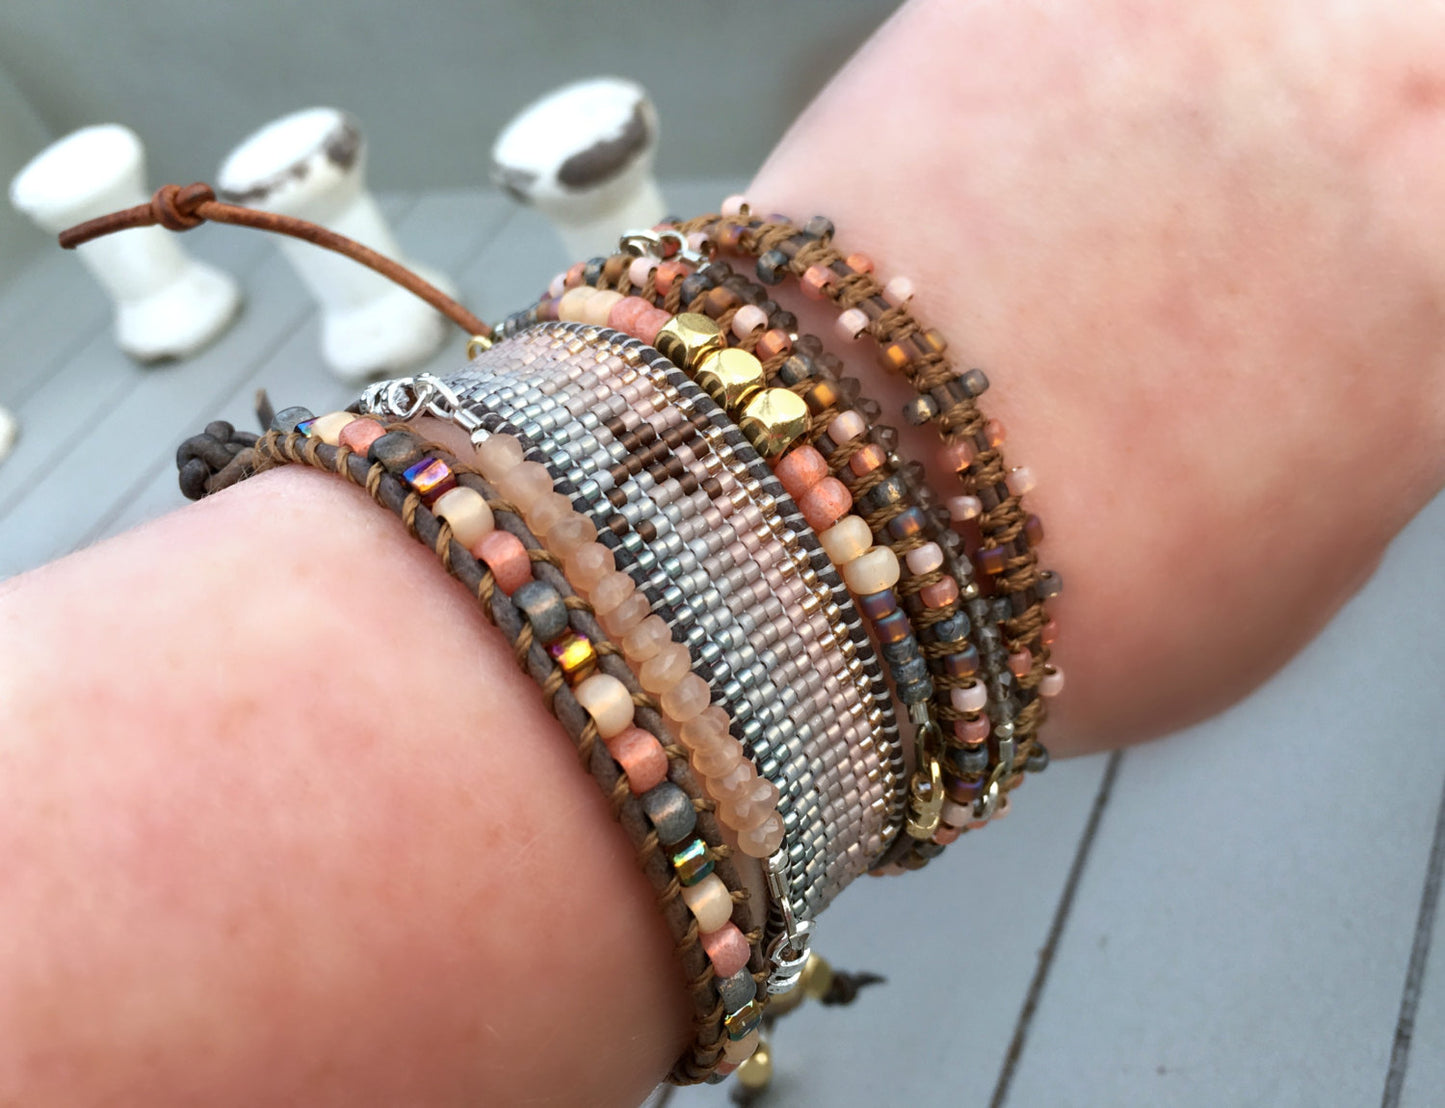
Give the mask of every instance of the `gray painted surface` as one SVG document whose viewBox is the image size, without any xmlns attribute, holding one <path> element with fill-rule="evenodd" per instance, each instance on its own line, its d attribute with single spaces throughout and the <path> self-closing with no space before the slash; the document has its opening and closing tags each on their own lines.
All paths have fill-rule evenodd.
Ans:
<svg viewBox="0 0 1445 1108">
<path fill-rule="evenodd" d="M 1008 1105 L 1182 1106 L 1377 1104 L 1382 1098 L 1445 773 L 1441 550 L 1445 548 L 1445 497 L 1440 497 L 1400 536 L 1373 580 L 1302 655 L 1241 706 L 1185 734 L 1124 754 L 1092 843 L 1081 840 L 1105 776 L 1101 758 L 1059 764 L 1025 788 L 1011 816 L 912 878 L 860 881 L 821 920 L 819 949 L 841 967 L 876 970 L 890 979 L 848 1010 L 808 1007 L 778 1027 L 776 1105 L 988 1105 L 1031 994 L 1038 1000 L 1009 1087 Z M 0 293 L 0 399 L 25 421 L 16 455 L 0 467 L 0 577 L 178 506 L 170 457 L 175 442 L 217 416 L 248 424 L 253 390 L 265 385 L 277 402 L 328 408 L 351 394 L 320 367 L 314 316 L 299 285 L 264 237 L 231 228 L 201 228 L 187 242 L 240 277 L 250 301 L 235 329 L 200 359 L 145 371 L 116 354 L 106 331 L 106 305 L 74 258 L 46 253 Z M 511 212 L 495 194 L 434 192 L 387 198 L 383 204 L 407 252 L 455 274 L 469 303 L 491 318 L 535 294 L 566 259 L 535 214 Z M 1445 916 L 1438 916 L 1400 1102 L 1413 1108 L 1440 1104 L 1445 1063 Z M 668 189 L 679 212 L 713 206 L 730 183 L 712 180 Z M 115 467 L 87 447 L 125 435 L 151 436 L 152 448 Z M 673 1108 L 726 1105 L 726 1088 L 678 1091 Z M 1061 912 L 1072 867 L 1084 861 L 1071 912 Z M 433 363 L 442 368 L 461 360 L 460 341 Z M 1052 930 L 1060 935 L 1051 958 L 1039 959 Z"/>
<path fill-rule="evenodd" d="M 374 182 L 382 189 L 476 187 L 485 181 L 490 143 L 500 127 L 530 99 L 572 79 L 609 73 L 637 78 L 649 87 L 660 109 L 662 134 L 660 171 L 667 176 L 744 175 L 756 167 L 789 122 L 858 44 L 897 6 L 897 0 L 832 0 L 804 4 L 757 0 L 588 4 L 550 0 L 504 3 L 473 0 L 425 0 L 399 7 L 393 0 L 328 0 L 302 5 L 279 0 L 214 5 L 168 0 L 116 4 L 94 0 L 6 0 L 0 7 L 0 60 L 51 132 L 58 135 L 88 123 L 114 121 L 134 127 L 148 145 L 155 181 L 208 179 L 231 146 L 262 123 L 291 110 L 325 102 L 354 112 L 372 141 Z"/>
</svg>

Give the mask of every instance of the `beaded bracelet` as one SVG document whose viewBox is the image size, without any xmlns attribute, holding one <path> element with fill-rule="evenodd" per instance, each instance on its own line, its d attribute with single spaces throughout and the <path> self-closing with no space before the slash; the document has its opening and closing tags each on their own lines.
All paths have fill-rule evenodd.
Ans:
<svg viewBox="0 0 1445 1108">
<path fill-rule="evenodd" d="M 863 444 L 864 419 L 841 398 L 842 415 L 814 417 L 811 438 L 829 450 L 828 471 L 847 478 L 856 501 L 881 485 L 887 499 L 872 503 L 868 518 L 879 544 L 888 544 L 909 570 L 895 591 L 933 633 L 920 651 L 905 613 L 899 612 L 893 590 L 861 588 L 860 607 L 883 622 L 874 626 L 900 689 L 915 692 L 914 703 L 933 692 L 923 657 L 929 657 L 938 671 L 939 715 L 955 725 L 947 753 L 952 779 L 949 800 L 943 801 L 940 776 L 914 778 L 934 799 L 935 823 L 910 821 L 910 833 L 931 841 L 914 849 L 918 865 L 969 826 L 980 827 L 993 812 L 978 813 L 975 804 L 987 783 L 988 753 L 983 744 L 990 727 L 982 711 L 987 692 L 974 676 L 979 664 L 978 646 L 967 641 L 970 618 L 954 609 L 956 599 L 974 600 L 978 592 L 969 579 L 968 564 L 953 557 L 959 537 L 908 500 L 909 483 L 891 480 L 888 470 L 898 459 L 875 441 Z M 826 359 L 817 340 L 790 332 L 797 320 L 766 300 L 762 290 L 715 263 L 690 273 L 685 265 L 643 255 L 632 260 L 620 255 L 575 266 L 550 286 L 551 300 L 510 318 L 501 329 L 506 334 L 549 314 L 595 321 L 605 315 L 619 325 L 642 322 L 623 296 L 635 279 L 644 282 L 643 299 L 665 287 L 673 304 L 715 314 L 717 327 L 710 332 L 744 351 L 755 344 L 770 361 L 762 364 L 739 351 L 732 365 L 700 375 L 736 394 L 747 381 L 774 383 L 778 369 L 785 371 L 784 384 L 796 385 L 810 380 L 809 352 Z M 820 482 L 819 453 L 803 446 L 776 460 L 777 471 L 801 501 Z M 849 516 L 847 525 L 822 536 L 836 562 L 847 565 L 865 552 L 856 535 L 861 521 Z M 657 344 L 664 347 L 680 317 L 668 317 L 664 308 L 660 325 L 653 323 Z M 616 282 L 617 290 L 591 297 L 585 281 Z M 695 352 L 683 349 L 679 362 L 701 362 Z M 808 521 L 819 528 L 839 522 L 834 516 Z M 1042 768 L 1046 756 L 1033 756 L 1029 768 Z M 648 241 L 649 235 L 631 234 L 628 242 Z M 829 431 L 845 448 L 831 446 Z M 702 331 L 695 322 L 687 327 L 694 335 Z M 1006 812 L 1006 796 L 996 813 Z M 711 284 L 725 273 L 725 284 Z M 985 627 L 986 609 L 977 621 Z"/>
<path fill-rule="evenodd" d="M 756 989 L 763 972 L 761 913 L 746 893 L 712 810 L 670 734 L 655 699 L 640 689 L 585 599 L 575 594 L 553 555 L 542 549 L 516 508 L 448 455 L 409 432 L 342 412 L 315 418 L 303 408 L 279 412 L 272 432 L 235 449 L 225 424 L 212 424 L 200 443 L 190 439 L 180 450 L 187 495 L 200 496 L 231 482 L 225 478 L 209 489 L 193 462 L 209 458 L 231 476 L 247 476 L 281 464 L 300 463 L 344 476 L 403 519 L 410 534 L 437 553 L 444 567 L 477 597 L 490 619 L 507 633 L 520 667 L 540 684 L 548 709 L 563 724 L 632 840 L 676 942 L 695 1005 L 696 1041 L 675 1066 L 670 1079 L 689 1084 L 737 1065 L 755 1049 L 765 1002 Z"/>
</svg>

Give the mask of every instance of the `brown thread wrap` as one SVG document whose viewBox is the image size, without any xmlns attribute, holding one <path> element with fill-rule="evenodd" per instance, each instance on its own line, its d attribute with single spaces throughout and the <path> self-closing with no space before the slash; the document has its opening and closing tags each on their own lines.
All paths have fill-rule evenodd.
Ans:
<svg viewBox="0 0 1445 1108">
<path fill-rule="evenodd" d="M 216 200 L 214 190 L 205 183 L 198 182 L 182 187 L 171 183 L 158 188 L 148 203 L 97 217 L 62 231 L 57 238 L 62 249 L 72 249 L 94 239 L 124 230 L 156 225 L 175 232 L 187 231 L 207 221 L 225 223 L 290 236 L 348 257 L 415 294 L 471 336 L 492 337 L 492 328 L 456 301 L 411 270 L 356 241 L 309 221 Z"/>
</svg>

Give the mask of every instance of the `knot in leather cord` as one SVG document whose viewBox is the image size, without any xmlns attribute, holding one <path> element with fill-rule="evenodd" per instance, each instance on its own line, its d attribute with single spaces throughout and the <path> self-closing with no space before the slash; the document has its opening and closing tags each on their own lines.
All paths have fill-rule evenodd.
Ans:
<svg viewBox="0 0 1445 1108">
<path fill-rule="evenodd" d="M 172 184 L 164 185 L 157 189 L 150 202 L 150 211 L 155 223 L 168 230 L 178 232 L 189 230 L 205 222 L 205 217 L 196 210 L 204 203 L 215 200 L 215 192 L 205 183 L 197 182 L 183 187 Z"/>
</svg>

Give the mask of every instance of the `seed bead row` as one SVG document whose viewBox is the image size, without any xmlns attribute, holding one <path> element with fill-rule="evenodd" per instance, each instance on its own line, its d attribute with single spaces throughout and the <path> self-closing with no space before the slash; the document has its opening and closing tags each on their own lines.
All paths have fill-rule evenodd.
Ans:
<svg viewBox="0 0 1445 1108">
<path fill-rule="evenodd" d="M 476 595 L 489 617 L 507 633 L 519 663 L 541 686 L 548 708 L 563 723 L 632 839 L 676 940 L 696 1007 L 697 1040 L 674 1068 L 673 1079 L 688 1084 L 734 1067 L 755 1050 L 765 1003 L 757 988 L 762 971 L 762 929 L 716 820 L 664 725 L 655 700 L 639 690 L 586 600 L 574 593 L 553 556 L 543 553 L 519 509 L 450 457 L 408 432 L 342 411 L 315 418 L 303 408 L 279 412 L 271 432 L 256 443 L 251 473 L 284 463 L 302 463 L 346 476 L 400 516 L 413 536 L 437 552 L 445 568 Z"/>
<path fill-rule="evenodd" d="M 809 666 L 804 665 L 799 667 L 799 675 L 808 672 Z M 819 750 L 815 750 L 815 756 L 819 756 L 817 755 L 826 753 L 819 748 Z M 822 764 L 827 764 L 827 758 L 822 759 Z M 595 403 L 594 400 L 588 400 L 587 404 Z M 806 766 L 806 758 L 803 758 L 803 766 Z M 855 799 L 850 802 L 855 804 Z M 672 403 L 677 403 L 675 402 L 669 402 Z M 636 397 L 633 398 L 636 400 Z M 490 352 L 487 353 L 490 354 Z"/>
</svg>

